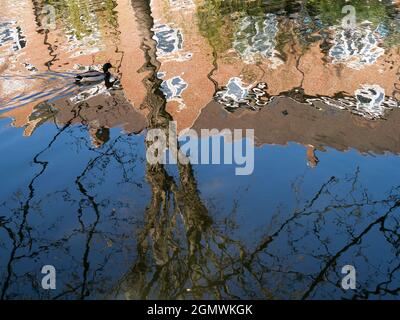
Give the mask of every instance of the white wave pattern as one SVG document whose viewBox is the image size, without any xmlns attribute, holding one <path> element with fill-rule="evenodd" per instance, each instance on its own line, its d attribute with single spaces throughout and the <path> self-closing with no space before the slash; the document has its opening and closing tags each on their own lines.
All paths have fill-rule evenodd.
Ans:
<svg viewBox="0 0 400 320">
<path fill-rule="evenodd" d="M 84 90 L 77 93 L 71 97 L 69 99 L 71 103 L 76 104 L 87 100 L 100 94 L 109 96 L 111 95 L 107 87 L 102 83 L 100 84 L 94 85 Z"/>
<path fill-rule="evenodd" d="M 179 76 L 175 76 L 175 77 L 163 81 L 161 85 L 161 89 L 167 101 L 174 101 L 178 102 L 179 106 L 178 109 L 181 110 L 185 108 L 186 106 L 182 97 L 182 94 L 184 90 L 188 87 L 188 85 L 184 80 L 184 79 Z"/>
<path fill-rule="evenodd" d="M 192 53 L 183 51 L 183 43 L 184 41 L 182 31 L 178 28 L 173 28 L 165 24 L 156 23 L 153 28 L 154 34 L 153 38 L 157 43 L 157 55 L 160 60 L 165 61 L 186 61 L 192 59 Z"/>
<path fill-rule="evenodd" d="M 26 39 L 22 32 L 21 27 L 17 25 L 17 21 L 7 21 L 1 22 L 0 20 L 0 47 L 3 47 L 0 53 L 0 56 L 8 55 L 8 54 L 13 52 L 18 51 L 24 48 L 26 44 Z"/>
<path fill-rule="evenodd" d="M 215 93 L 214 99 L 228 108 L 237 108 L 243 106 L 255 110 L 257 110 L 268 103 L 267 95 L 266 91 L 267 85 L 262 82 L 253 87 L 251 86 L 245 86 L 240 77 L 231 77 L 228 82 L 227 85 L 220 90 Z"/>
<path fill-rule="evenodd" d="M 276 15 L 270 13 L 262 16 L 246 16 L 239 20 L 238 28 L 234 35 L 233 47 L 245 63 L 252 64 L 264 59 L 268 59 L 276 64 L 276 36 L 278 32 L 278 21 Z"/>
<path fill-rule="evenodd" d="M 187 10 L 196 8 L 195 7 L 195 2 L 194 4 L 193 0 L 169 0 L 170 6 L 172 7 L 172 11 Z"/>
<path fill-rule="evenodd" d="M 332 63 L 341 63 L 347 66 L 347 67 L 359 70 L 367 66 L 375 64 L 379 57 L 380 57 L 384 54 L 385 50 L 379 46 L 381 38 L 379 34 L 376 30 L 371 30 L 370 26 L 359 26 L 359 27 L 348 29 L 337 28 L 335 31 L 335 36 L 333 41 L 333 45 L 329 51 L 329 56 L 333 58 Z"/>
<path fill-rule="evenodd" d="M 378 85 L 363 85 L 361 88 L 355 91 L 356 105 L 356 110 L 362 115 L 367 115 L 368 117 L 375 118 L 383 117 L 386 110 L 398 107 L 397 101 L 392 98 L 385 96 L 385 90 Z"/>
<path fill-rule="evenodd" d="M 385 116 L 386 111 L 399 107 L 398 101 L 391 97 L 385 95 L 385 89 L 376 84 L 363 84 L 354 93 L 354 95 L 346 95 L 340 98 L 334 98 L 326 96 L 309 97 L 304 100 L 300 99 L 299 102 L 306 102 L 314 106 L 316 101 L 320 101 L 339 109 L 346 110 L 363 117 L 367 119 L 379 119 Z M 229 80 L 228 84 L 217 92 L 214 97 L 215 101 L 224 105 L 227 110 L 232 110 L 238 108 L 245 108 L 253 110 L 259 110 L 277 97 L 286 96 L 282 94 L 275 96 L 270 96 L 267 91 L 267 84 L 261 82 L 254 86 L 246 86 L 239 77 L 234 77 Z M 298 100 L 294 95 L 291 99 Z"/>
<path fill-rule="evenodd" d="M 220 98 L 220 100 L 224 100 L 228 102 L 230 100 L 232 100 L 232 102 L 240 103 L 241 102 L 247 102 L 246 98 L 248 94 L 250 87 L 248 86 L 244 86 L 243 82 L 242 81 L 239 77 L 232 77 L 234 78 L 230 78 L 226 86 L 226 89 L 219 92 L 217 94 Z"/>
<path fill-rule="evenodd" d="M 398 101 L 391 97 L 385 95 L 385 89 L 376 84 L 363 84 L 355 91 L 353 96 L 347 96 L 343 98 L 334 99 L 334 98 L 324 96 L 317 98 L 306 99 L 308 103 L 312 104 L 316 101 L 320 101 L 337 108 L 350 111 L 353 113 L 368 119 L 375 119 L 384 118 L 386 111 L 399 107 Z"/>
</svg>

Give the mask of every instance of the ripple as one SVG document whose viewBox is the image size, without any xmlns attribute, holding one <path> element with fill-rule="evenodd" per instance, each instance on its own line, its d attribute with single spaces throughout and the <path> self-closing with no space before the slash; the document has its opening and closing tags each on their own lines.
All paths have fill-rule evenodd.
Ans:
<svg viewBox="0 0 400 320">
<path fill-rule="evenodd" d="M 247 16 L 240 19 L 238 29 L 234 35 L 233 47 L 241 57 L 245 63 L 254 63 L 261 59 L 271 59 L 275 56 L 276 50 L 275 51 L 276 43 L 276 36 L 278 32 L 278 23 L 276 15 L 272 14 L 267 14 L 263 16 Z"/>
<path fill-rule="evenodd" d="M 18 51 L 22 49 L 26 46 L 27 41 L 25 36 L 23 35 L 21 27 L 17 25 L 17 21 L 7 21 L 0 23 L 0 47 L 3 47 L 7 50 L 2 51 L 4 52 L 8 51 L 9 52 Z"/>
<path fill-rule="evenodd" d="M 0 105 L 0 111 L 24 106 L 26 104 L 38 102 L 45 100 L 52 101 L 63 97 L 76 95 L 76 100 L 81 99 L 82 95 L 79 95 L 80 91 L 87 90 L 87 87 L 81 87 L 76 85 L 74 77 L 75 77 L 76 73 L 70 73 L 46 72 L 44 73 L 37 73 L 29 76 L 17 75 L 4 75 L 0 76 L 0 80 L 4 79 L 5 81 L 0 82 L 3 90 L 3 95 L 7 96 L 2 98 L 2 102 Z"/>
<path fill-rule="evenodd" d="M 350 95 L 340 92 L 336 94 L 332 97 L 319 95 L 315 96 L 305 95 L 303 88 L 293 88 L 292 90 L 275 95 L 268 94 L 268 85 L 263 82 L 258 83 L 254 86 L 245 86 L 239 77 L 234 77 L 229 80 L 227 85 L 219 89 L 214 96 L 215 101 L 225 106 L 226 110 L 232 112 L 239 108 L 243 108 L 257 111 L 266 106 L 277 97 L 288 97 L 298 102 L 305 103 L 315 106 L 316 101 L 322 102 L 342 110 L 348 110 L 353 113 L 368 119 L 375 119 L 384 118 L 386 111 L 399 107 L 399 102 L 393 98 L 385 95 L 385 90 L 380 86 L 376 84 L 362 84 L 354 93 L 354 95 Z"/>
</svg>

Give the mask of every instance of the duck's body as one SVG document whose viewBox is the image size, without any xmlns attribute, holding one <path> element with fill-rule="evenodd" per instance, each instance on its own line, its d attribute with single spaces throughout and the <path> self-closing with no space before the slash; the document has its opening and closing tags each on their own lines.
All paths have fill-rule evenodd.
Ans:
<svg viewBox="0 0 400 320">
<path fill-rule="evenodd" d="M 103 81 L 106 77 L 107 75 L 104 73 L 97 71 L 89 71 L 78 75 L 75 77 L 75 81 L 79 83 L 86 83 Z"/>
<path fill-rule="evenodd" d="M 110 63 L 106 63 L 103 67 L 103 72 L 92 70 L 83 73 L 76 76 L 75 77 L 75 82 L 83 84 L 84 83 L 94 83 L 109 79 L 111 78 L 111 73 L 110 75 L 109 69 L 113 67 Z"/>
</svg>

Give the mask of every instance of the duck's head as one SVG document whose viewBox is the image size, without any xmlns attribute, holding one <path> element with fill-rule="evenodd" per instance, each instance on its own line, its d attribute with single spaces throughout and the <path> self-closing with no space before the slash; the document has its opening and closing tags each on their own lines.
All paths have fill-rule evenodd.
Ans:
<svg viewBox="0 0 400 320">
<path fill-rule="evenodd" d="M 110 68 L 112 68 L 112 67 L 111 63 L 107 63 L 103 65 L 103 71 L 106 73 L 108 73 Z"/>
</svg>

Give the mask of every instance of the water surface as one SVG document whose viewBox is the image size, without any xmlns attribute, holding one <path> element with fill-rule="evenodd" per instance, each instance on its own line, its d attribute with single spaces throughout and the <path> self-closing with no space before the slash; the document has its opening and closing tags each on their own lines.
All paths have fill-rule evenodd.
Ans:
<svg viewBox="0 0 400 320">
<path fill-rule="evenodd" d="M 399 223 L 400 188 L 399 33 L 400 5 L 398 1 L 319 1 L 119 0 L 21 0 L 17 2 L 5 0 L 0 5 L 0 294 L 2 299 L 230 299 L 399 299 Z M 179 129 L 255 129 L 255 164 L 253 175 L 235 176 L 235 165 L 209 165 L 191 164 L 149 165 L 146 161 L 146 133 L 153 128 L 168 128 L 169 121 L 176 120 Z M 112 62 L 119 83 L 109 89 L 102 82 L 86 86 L 75 85 L 73 75 L 89 69 L 99 69 L 106 62 Z M 57 269 L 57 290 L 41 289 L 41 266 L 51 264 Z M 357 271 L 357 288 L 345 291 L 341 286 L 343 265 L 354 265 Z M 349 30 L 342 26 L 342 7 L 350 3 L 356 10 L 357 24 Z M 50 7 L 55 9 L 55 27 L 47 30 L 44 24 Z"/>
</svg>

